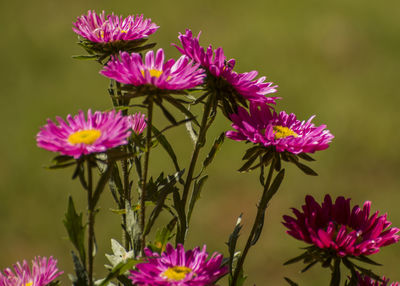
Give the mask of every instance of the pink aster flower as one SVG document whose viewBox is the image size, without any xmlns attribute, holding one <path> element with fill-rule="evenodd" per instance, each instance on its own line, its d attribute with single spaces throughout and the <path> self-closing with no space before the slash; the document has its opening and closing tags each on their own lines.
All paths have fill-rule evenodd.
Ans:
<svg viewBox="0 0 400 286">
<path fill-rule="evenodd" d="M 180 90 L 192 88 L 202 83 L 205 76 L 203 69 L 198 69 L 199 65 L 193 65 L 191 61 L 185 56 L 180 57 L 177 61 L 170 59 L 164 63 L 164 53 L 163 49 L 159 49 L 154 57 L 154 51 L 148 51 L 143 62 L 140 54 L 123 52 L 120 53 L 120 59 L 115 58 L 108 63 L 100 73 L 105 76 L 125 84 L 137 86 L 148 85 L 153 86 L 159 89 L 168 90 Z"/>
<path fill-rule="evenodd" d="M 145 38 L 154 33 L 158 29 L 157 25 L 151 22 L 151 19 L 144 19 L 142 14 L 135 17 L 133 16 L 129 16 L 125 18 L 112 14 L 106 16 L 104 10 L 101 14 L 97 15 L 95 11 L 90 11 L 89 9 L 87 15 L 83 15 L 77 18 L 73 28 L 74 32 L 86 39 L 92 42 L 101 43 L 105 43 L 119 41 L 131 41 Z"/>
<path fill-rule="evenodd" d="M 293 208 L 294 217 L 284 215 L 284 224 L 288 229 L 287 233 L 295 238 L 306 242 L 312 244 L 321 249 L 333 250 L 340 257 L 351 256 L 369 255 L 378 252 L 380 248 L 397 242 L 400 238 L 397 234 L 400 230 L 399 228 L 390 228 L 391 222 L 387 220 L 387 214 L 380 216 L 378 211 L 370 216 L 371 202 L 366 201 L 361 209 L 358 205 L 351 209 L 350 204 L 350 200 L 343 197 L 338 197 L 334 203 L 329 195 L 326 195 L 323 203 L 319 205 L 312 196 L 307 196 L 305 200 L 306 204 L 302 206 L 302 211 Z"/>
<path fill-rule="evenodd" d="M 363 276 L 358 273 L 357 272 L 358 277 L 358 281 L 357 285 L 360 286 L 400 286 L 400 283 L 398 282 L 394 282 L 390 284 L 389 283 L 389 279 L 382 277 L 383 282 L 377 281 L 367 276 Z"/>
<path fill-rule="evenodd" d="M 269 106 L 265 104 L 250 103 L 250 114 L 245 108 L 239 107 L 237 114 L 231 114 L 232 127 L 238 131 L 228 131 L 226 134 L 227 137 L 237 141 L 247 140 L 265 146 L 275 146 L 276 151 L 281 152 L 287 151 L 294 154 L 305 153 L 311 153 L 328 148 L 331 141 L 334 136 L 326 129 L 326 125 L 316 126 L 311 122 L 314 117 L 313 115 L 308 121 L 298 121 L 294 113 L 288 114 L 283 111 L 278 114 Z"/>
<path fill-rule="evenodd" d="M 64 155 L 72 156 L 76 159 L 83 155 L 94 153 L 102 152 L 120 145 L 127 144 L 127 139 L 131 133 L 130 118 L 122 116 L 121 112 L 117 113 L 114 111 L 104 113 L 97 111 L 93 114 L 90 108 L 87 113 L 87 120 L 83 111 L 80 111 L 79 114 L 74 116 L 68 115 L 66 121 L 57 116 L 58 125 L 49 119 L 47 124 L 41 127 L 41 131 L 37 134 L 37 142 L 38 146 L 47 150 L 55 152 L 59 152 Z"/>
<path fill-rule="evenodd" d="M 132 130 L 137 134 L 141 134 L 143 132 L 147 125 L 145 114 L 142 114 L 139 112 L 129 116 L 129 118 Z"/>
<path fill-rule="evenodd" d="M 185 251 L 180 243 L 175 250 L 171 244 L 167 244 L 166 251 L 161 254 L 153 253 L 149 249 L 145 249 L 145 253 L 148 258 L 146 263 L 141 263 L 136 265 L 136 270 L 132 270 L 130 278 L 135 285 L 170 286 L 197 286 L 214 285 L 213 283 L 228 272 L 227 266 L 220 266 L 223 258 L 221 254 L 214 253 L 208 261 L 206 260 L 208 256 L 205 245 L 202 250 L 198 247 L 192 250 Z"/>
<path fill-rule="evenodd" d="M 9 268 L 4 269 L 2 274 L 0 271 L 0 286 L 44 286 L 48 284 L 54 280 L 64 272 L 58 270 L 57 265 L 57 260 L 53 259 L 53 257 L 48 258 L 44 257 L 35 257 L 32 261 L 32 267 L 31 269 L 25 259 L 22 263 L 18 262 L 13 266 L 14 271 Z"/>
<path fill-rule="evenodd" d="M 174 44 L 173 45 L 182 53 L 201 65 L 204 68 L 214 77 L 221 78 L 234 88 L 238 93 L 248 100 L 253 101 L 275 104 L 276 97 L 266 97 L 267 94 L 276 92 L 277 86 L 270 82 L 265 82 L 266 77 L 262 77 L 256 80 L 254 80 L 258 73 L 257 71 L 253 71 L 246 73 L 236 73 L 233 69 L 235 65 L 235 60 L 233 59 L 227 60 L 221 47 L 213 50 L 211 44 L 206 50 L 199 44 L 200 32 L 197 37 L 193 37 L 191 30 L 187 29 L 185 34 L 180 34 L 179 39 L 182 45 L 182 48 Z"/>
</svg>

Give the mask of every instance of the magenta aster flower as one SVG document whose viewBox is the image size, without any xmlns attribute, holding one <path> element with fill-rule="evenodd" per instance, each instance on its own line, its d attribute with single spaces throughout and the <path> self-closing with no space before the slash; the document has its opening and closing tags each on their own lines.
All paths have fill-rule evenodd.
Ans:
<svg viewBox="0 0 400 286">
<path fill-rule="evenodd" d="M 400 286 L 400 283 L 398 282 L 394 282 L 390 284 L 389 283 L 389 279 L 382 277 L 383 282 L 377 281 L 367 276 L 363 276 L 358 273 L 357 272 L 358 278 L 358 286 Z"/>
<path fill-rule="evenodd" d="M 9 268 L 4 269 L 2 274 L 0 271 L 0 286 L 44 286 L 48 284 L 54 280 L 64 272 L 58 270 L 57 265 L 57 260 L 53 259 L 53 257 L 48 258 L 44 257 L 35 257 L 32 261 L 32 268 L 30 269 L 28 264 L 25 259 L 22 263 L 22 266 L 18 261 L 13 267 L 14 271 Z"/>
<path fill-rule="evenodd" d="M 253 71 L 246 73 L 236 73 L 233 69 L 235 65 L 235 59 L 226 60 L 223 49 L 219 48 L 213 50 L 211 44 L 206 50 L 199 44 L 200 32 L 197 37 L 193 37 L 191 30 L 187 29 L 185 34 L 180 34 L 179 39 L 182 45 L 182 48 L 174 44 L 173 45 L 182 53 L 201 65 L 204 68 L 212 75 L 217 78 L 223 79 L 228 86 L 232 86 L 236 92 L 248 100 L 253 101 L 275 104 L 276 97 L 266 97 L 267 94 L 276 92 L 276 85 L 274 85 L 270 82 L 265 82 L 266 77 L 262 77 L 256 80 L 254 80 L 258 73 L 257 71 Z"/>
<path fill-rule="evenodd" d="M 308 121 L 299 121 L 294 114 L 288 114 L 283 111 L 278 114 L 269 106 L 265 104 L 250 103 L 250 114 L 245 108 L 239 107 L 237 114 L 231 114 L 232 127 L 238 131 L 228 131 L 226 134 L 227 137 L 237 141 L 247 140 L 265 146 L 274 146 L 277 152 L 282 152 L 287 151 L 294 154 L 305 153 L 311 153 L 328 148 L 331 141 L 334 136 L 326 129 L 326 125 L 322 125 L 317 127 L 311 122 L 314 117 L 313 115 Z"/>
<path fill-rule="evenodd" d="M 351 209 L 350 204 L 350 200 L 343 197 L 338 197 L 334 203 L 329 195 L 326 195 L 323 203 L 319 205 L 312 196 L 307 196 L 305 200 L 306 204 L 302 206 L 302 211 L 293 208 L 294 217 L 284 215 L 284 224 L 288 229 L 287 233 L 297 239 L 302 240 L 319 248 L 334 251 L 339 257 L 352 256 L 369 255 L 378 252 L 380 248 L 397 242 L 400 238 L 397 234 L 400 230 L 399 228 L 390 228 L 391 222 L 387 220 L 387 214 L 380 216 L 378 211 L 370 216 L 371 202 L 365 202 L 362 208 L 355 206 Z"/>
<path fill-rule="evenodd" d="M 106 16 L 104 10 L 101 14 L 97 15 L 95 11 L 90 11 L 89 9 L 87 15 L 83 15 L 77 18 L 73 28 L 74 32 L 86 39 L 92 42 L 101 43 L 106 43 L 120 41 L 131 41 L 145 38 L 154 33 L 158 29 L 157 25 L 151 22 L 151 19 L 144 19 L 142 14 L 135 17 L 133 16 L 129 16 L 125 18 L 112 14 Z"/>
<path fill-rule="evenodd" d="M 89 108 L 86 121 L 84 111 L 80 111 L 78 115 L 74 116 L 68 115 L 66 121 L 57 116 L 58 125 L 49 119 L 47 124 L 41 128 L 41 130 L 37 135 L 37 142 L 38 146 L 50 151 L 59 152 L 64 155 L 72 156 L 76 159 L 83 155 L 94 153 L 103 152 L 109 149 L 120 145 L 127 144 L 127 139 L 131 133 L 130 118 L 122 116 L 121 112 L 117 113 L 114 111 L 104 113 L 97 111 L 93 114 Z"/>
<path fill-rule="evenodd" d="M 222 258 L 222 254 L 214 253 L 208 261 L 206 261 L 208 255 L 205 245 L 202 250 L 198 247 L 192 250 L 185 251 L 180 243 L 175 250 L 171 244 L 167 244 L 166 251 L 160 255 L 157 253 L 152 253 L 150 249 L 145 250 L 148 262 L 135 265 L 137 270 L 132 270 L 130 278 L 135 285 L 170 286 L 202 286 L 211 285 L 221 277 L 225 275 L 228 271 L 227 266 L 221 266 Z"/>
<path fill-rule="evenodd" d="M 160 48 L 154 57 L 154 51 L 148 51 L 143 62 L 140 54 L 134 53 L 130 54 L 125 52 L 120 52 L 120 59 L 115 58 L 108 63 L 100 73 L 105 76 L 127 85 L 140 86 L 146 85 L 155 87 L 164 90 L 180 90 L 192 88 L 202 83 L 205 76 L 203 69 L 198 69 L 199 65 L 193 65 L 191 61 L 185 56 L 180 57 L 177 61 L 170 59 L 164 63 L 164 51 Z"/>
<path fill-rule="evenodd" d="M 142 114 L 139 112 L 129 116 L 129 117 L 131 128 L 136 134 L 140 134 L 143 132 L 147 125 L 145 114 Z"/>
</svg>

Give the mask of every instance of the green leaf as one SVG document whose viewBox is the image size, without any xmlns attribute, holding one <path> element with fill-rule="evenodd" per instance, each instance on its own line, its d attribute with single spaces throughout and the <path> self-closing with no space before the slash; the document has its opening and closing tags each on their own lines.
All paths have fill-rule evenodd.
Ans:
<svg viewBox="0 0 400 286">
<path fill-rule="evenodd" d="M 82 60 L 92 60 L 97 59 L 97 55 L 73 55 L 72 57 L 73 59 Z"/>
<path fill-rule="evenodd" d="M 299 285 L 290 279 L 286 277 L 284 277 L 285 281 L 288 282 L 289 285 L 294 286 L 299 286 Z"/>
<path fill-rule="evenodd" d="M 166 95 L 162 97 L 164 98 L 163 99 L 167 100 L 169 103 L 173 105 L 188 117 L 190 118 L 194 118 L 193 121 L 197 126 L 201 126 L 200 125 L 196 119 L 196 117 L 182 104 L 177 101 L 177 100 L 170 96 Z"/>
<path fill-rule="evenodd" d="M 315 161 L 315 159 L 310 156 L 306 153 L 301 153 L 296 155 L 302 159 L 306 160 L 307 161 Z"/>
<path fill-rule="evenodd" d="M 241 225 L 242 217 L 243 214 L 240 214 L 236 222 L 236 224 L 233 231 L 230 235 L 227 243 L 229 254 L 229 260 L 228 264 L 229 266 L 229 270 L 232 277 L 233 271 L 233 263 L 235 255 L 236 247 L 237 242 L 240 234 L 240 232 L 243 226 Z"/>
<path fill-rule="evenodd" d="M 302 254 L 287 261 L 282 265 L 289 265 L 303 260 L 310 256 L 310 253 L 307 251 L 303 253 Z"/>
<path fill-rule="evenodd" d="M 110 177 L 112 173 L 113 168 L 113 164 L 111 163 L 110 163 L 104 173 L 103 172 L 98 182 L 94 192 L 92 200 L 94 206 L 96 206 L 101 194 L 103 191 L 106 184 L 109 180 Z"/>
<path fill-rule="evenodd" d="M 191 217 L 195 204 L 200 197 L 201 191 L 203 187 L 205 182 L 208 178 L 208 175 L 206 175 L 202 177 L 194 182 L 194 185 L 192 195 L 190 200 L 187 218 L 188 222 L 190 222 Z"/>
<path fill-rule="evenodd" d="M 314 176 L 318 176 L 318 174 L 313 170 L 309 167 L 299 162 L 294 160 L 290 157 L 289 158 L 291 161 L 293 163 L 302 171 L 306 174 L 309 175 Z"/>
<path fill-rule="evenodd" d="M 140 260 L 130 259 L 126 260 L 128 261 L 118 263 L 115 267 L 112 268 L 112 269 L 104 280 L 102 280 L 100 284 L 97 286 L 106 286 L 111 280 L 120 276 L 124 275 L 124 273 L 131 269 L 137 264 L 141 262 Z"/>
<path fill-rule="evenodd" d="M 177 123 L 176 118 L 175 120 L 174 116 L 162 105 L 163 104 L 156 101 L 156 104 L 159 106 L 163 113 L 166 118 L 174 125 L 178 124 Z"/>
<path fill-rule="evenodd" d="M 176 154 L 175 153 L 172 147 L 166 138 L 162 133 L 160 133 L 158 129 L 153 126 L 152 125 L 152 130 L 156 137 L 159 142 L 165 150 L 172 160 L 176 170 L 178 171 L 181 170 L 178 163 Z"/>
<path fill-rule="evenodd" d="M 68 167 L 73 165 L 77 163 L 76 159 L 70 156 L 59 155 L 59 156 L 54 157 L 51 162 L 51 164 L 50 166 L 46 166 L 45 168 L 50 169 L 59 169 Z"/>
<path fill-rule="evenodd" d="M 241 269 L 239 273 L 238 279 L 237 280 L 235 286 L 243 286 L 244 283 L 247 278 L 247 276 L 243 274 L 243 269 Z M 232 281 L 232 276 L 229 276 L 229 285 L 231 285 Z"/>
<path fill-rule="evenodd" d="M 223 143 L 225 138 L 225 132 L 222 132 L 216 140 L 215 140 L 213 145 L 210 151 L 207 156 L 203 162 L 203 168 L 205 168 L 210 165 L 215 156 L 218 151 Z"/>
<path fill-rule="evenodd" d="M 378 266 L 382 266 L 382 264 L 378 263 L 363 255 L 359 256 L 351 257 L 348 257 L 352 259 L 358 260 L 365 263 Z"/>
<path fill-rule="evenodd" d="M 173 236 L 174 236 L 173 231 L 177 223 L 178 218 L 174 217 L 161 231 L 159 230 L 157 231 L 154 242 L 149 245 L 151 249 L 153 252 L 157 252 L 160 254 L 165 251 L 167 243 L 168 243 Z"/>
<path fill-rule="evenodd" d="M 164 180 L 162 180 L 160 184 L 157 184 L 157 187 L 160 189 L 156 191 L 156 199 L 157 199 L 155 208 L 153 210 L 146 226 L 145 235 L 146 235 L 150 232 L 153 225 L 157 217 L 158 217 L 164 206 L 164 203 L 167 197 L 167 195 L 174 191 L 175 187 L 174 186 L 176 183 L 182 176 L 185 170 L 176 173 L 172 176 L 168 176 L 168 178 Z"/>
<path fill-rule="evenodd" d="M 262 151 L 260 153 L 260 151 L 254 154 L 253 155 L 253 156 L 249 158 L 247 162 L 237 171 L 241 172 L 248 172 L 251 168 L 252 165 L 258 157 L 259 155 Z"/>
<path fill-rule="evenodd" d="M 82 222 L 82 212 L 78 215 L 76 212 L 72 197 L 69 195 L 67 212 L 65 213 L 65 217 L 63 221 L 64 225 L 66 229 L 70 240 L 77 250 L 82 263 L 84 266 L 86 263 L 86 258 L 85 243 L 84 239 L 85 235 L 85 227 Z"/>
<path fill-rule="evenodd" d="M 70 280 L 71 280 L 73 285 L 76 286 L 85 286 L 89 285 L 88 281 L 89 281 L 86 270 L 85 269 L 84 264 L 81 263 L 79 259 L 72 250 L 71 252 L 72 258 L 73 259 L 74 269 L 76 276 L 70 275 L 69 276 Z"/>
</svg>

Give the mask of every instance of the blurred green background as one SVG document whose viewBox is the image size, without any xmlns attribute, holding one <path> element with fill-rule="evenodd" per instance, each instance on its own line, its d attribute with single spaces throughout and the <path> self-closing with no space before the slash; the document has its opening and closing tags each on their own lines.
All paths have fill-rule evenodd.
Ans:
<svg viewBox="0 0 400 286">
<path fill-rule="evenodd" d="M 44 120 L 90 108 L 100 110 L 110 108 L 110 102 L 106 90 L 108 80 L 98 74 L 99 65 L 94 62 L 73 60 L 70 55 L 83 54 L 71 29 L 76 17 L 92 9 L 126 15 L 142 13 L 161 26 L 153 38 L 169 57 L 178 57 L 178 52 L 169 43 L 177 41 L 177 34 L 190 27 L 195 33 L 202 30 L 201 45 L 223 46 L 228 58 L 236 58 L 238 72 L 257 70 L 279 86 L 279 96 L 285 98 L 277 106 L 305 119 L 316 113 L 315 124 L 327 124 L 335 138 L 329 149 L 314 155 L 318 160 L 310 165 L 321 175 L 315 178 L 304 175 L 289 165 L 286 180 L 268 210 L 265 228 L 259 243 L 251 251 L 245 269 L 249 277 L 246 285 L 285 285 L 282 277 L 287 276 L 303 285 L 328 285 L 329 273 L 316 267 L 305 274 L 298 273 L 303 265 L 281 266 L 284 261 L 298 254 L 303 244 L 286 235 L 281 220 L 291 207 L 300 207 L 306 194 L 312 194 L 320 201 L 326 193 L 351 197 L 354 203 L 361 204 L 366 200 L 373 200 L 373 209 L 387 212 L 395 227 L 400 225 L 400 197 L 399 112 L 400 24 L 399 17 L 400 1 L 388 0 L 383 3 L 359 0 L 317 1 L 310 0 L 256 1 L 58 1 L 42 0 L 38 1 L 0 1 L 2 15 L 0 19 L 2 66 L 0 73 L 1 110 L 0 171 L 0 269 L 4 268 L 19 260 L 30 259 L 37 255 L 58 257 L 60 268 L 71 274 L 70 246 L 62 224 L 68 195 L 72 194 L 80 210 L 84 211 L 85 195 L 77 182 L 69 180 L 73 170 L 50 171 L 43 168 L 54 154 L 36 147 L 35 136 Z M 194 215 L 191 231 L 188 238 L 188 247 L 207 244 L 209 251 L 226 252 L 226 242 L 238 215 L 243 212 L 244 228 L 240 246 L 244 243 L 255 213 L 257 201 L 261 192 L 256 173 L 244 174 L 237 173 L 245 145 L 227 140 L 209 171 L 210 177 Z M 110 237 L 120 238 L 119 217 L 108 212 L 114 203 L 107 193 L 102 199 L 96 232 L 100 250 L 96 260 L 98 277 L 105 262 L 103 253 L 110 253 Z M 396 245 L 385 249 L 373 258 L 386 265 L 377 271 L 395 280 L 400 280 L 400 247 Z M 191 152 L 191 144 L 184 129 L 168 132 L 175 141 L 182 166 Z M 152 155 L 153 176 L 160 170 L 173 171 L 169 159 L 159 150 Z M 209 140 L 223 130 L 229 129 L 229 122 L 220 116 Z M 69 285 L 64 274 L 64 285 Z"/>
</svg>

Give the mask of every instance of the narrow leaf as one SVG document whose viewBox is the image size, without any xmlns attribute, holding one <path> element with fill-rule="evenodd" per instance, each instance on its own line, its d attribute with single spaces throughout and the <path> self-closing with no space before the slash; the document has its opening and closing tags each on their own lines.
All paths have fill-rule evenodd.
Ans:
<svg viewBox="0 0 400 286">
<path fill-rule="evenodd" d="M 236 224 L 233 231 L 230 235 L 227 243 L 229 254 L 229 270 L 232 277 L 233 271 L 233 262 L 235 255 L 236 246 L 242 227 L 241 220 L 242 222 L 242 215 L 244 214 L 240 214 L 236 222 Z"/>
<path fill-rule="evenodd" d="M 286 277 L 284 277 L 285 281 L 288 282 L 289 285 L 294 286 L 299 286 L 299 285 L 290 279 Z"/>
<path fill-rule="evenodd" d="M 215 156 L 218 151 L 223 143 L 225 138 L 225 132 L 222 132 L 216 140 L 215 140 L 213 145 L 205 160 L 203 162 L 203 168 L 205 168 L 211 163 Z"/>
<path fill-rule="evenodd" d="M 66 229 L 70 240 L 77 250 L 82 263 L 84 265 L 86 264 L 86 260 L 85 243 L 84 239 L 85 235 L 85 227 L 82 222 L 82 212 L 78 215 L 76 212 L 72 197 L 69 195 L 67 212 L 65 213 L 65 217 L 63 221 L 64 225 Z"/>
<path fill-rule="evenodd" d="M 121 262 L 114 267 L 113 268 L 104 280 L 102 280 L 100 284 L 97 286 L 106 286 L 112 279 L 117 278 L 117 277 L 122 275 L 126 272 L 131 269 L 137 264 L 142 261 L 133 259 L 129 259 L 125 262 Z"/>
<path fill-rule="evenodd" d="M 330 286 L 340 286 L 341 275 L 340 270 L 340 264 L 341 260 L 337 258 L 335 261 L 334 266 L 333 273 L 332 271 Z"/>
<path fill-rule="evenodd" d="M 84 263 L 83 265 L 73 251 L 71 251 L 72 259 L 73 259 L 74 269 L 76 276 L 72 276 L 72 275 L 69 277 L 72 282 L 74 286 L 87 286 L 89 281 L 86 270 L 85 271 Z"/>
<path fill-rule="evenodd" d="M 195 204 L 200 197 L 200 194 L 205 182 L 208 178 L 208 175 L 206 175 L 195 181 L 194 184 L 192 195 L 190 200 L 187 218 L 188 222 L 190 222 L 191 217 Z"/>
<path fill-rule="evenodd" d="M 158 129 L 153 126 L 152 125 L 152 130 L 156 137 L 159 142 L 165 150 L 172 160 L 176 170 L 179 171 L 180 169 L 177 159 L 177 157 L 172 147 L 166 138 L 162 133 L 160 133 Z"/>
<path fill-rule="evenodd" d="M 98 182 L 93 195 L 93 205 L 96 206 L 101 194 L 103 191 L 106 184 L 109 180 L 110 177 L 112 173 L 113 168 L 113 164 L 111 163 L 110 163 L 107 168 L 107 170 L 103 173 L 102 174 Z"/>
</svg>

